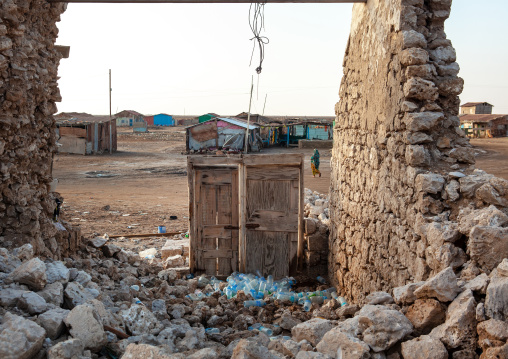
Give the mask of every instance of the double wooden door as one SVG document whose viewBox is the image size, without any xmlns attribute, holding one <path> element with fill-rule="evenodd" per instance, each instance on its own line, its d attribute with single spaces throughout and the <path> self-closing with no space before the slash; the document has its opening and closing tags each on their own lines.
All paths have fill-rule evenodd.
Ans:
<svg viewBox="0 0 508 359">
<path fill-rule="evenodd" d="M 299 258 L 303 251 L 302 245 L 303 205 L 303 157 L 293 155 L 283 159 L 273 156 L 250 155 L 234 159 L 221 157 L 188 157 L 190 225 L 191 246 L 190 251 L 190 264 L 192 272 L 224 277 L 235 271 L 250 273 L 260 272 L 265 276 L 270 274 L 277 278 L 283 277 L 296 272 Z"/>
</svg>

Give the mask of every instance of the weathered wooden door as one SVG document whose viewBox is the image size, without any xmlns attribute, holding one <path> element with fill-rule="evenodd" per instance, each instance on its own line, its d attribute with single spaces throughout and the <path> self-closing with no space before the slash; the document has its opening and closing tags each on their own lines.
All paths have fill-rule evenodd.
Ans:
<svg viewBox="0 0 508 359">
<path fill-rule="evenodd" d="M 194 211 L 196 223 L 196 236 L 193 249 L 195 272 L 209 275 L 220 276 L 227 276 L 238 269 L 239 208 L 238 203 L 238 168 L 207 168 L 195 168 L 194 177 L 195 184 L 194 205 Z"/>
<path fill-rule="evenodd" d="M 281 278 L 297 271 L 297 257 L 299 234 L 300 185 L 301 167 L 297 166 L 277 165 L 265 165 L 259 166 L 246 166 L 246 205 L 245 272 L 254 274 L 258 269 L 264 276 L 272 274 L 275 278 Z"/>
</svg>

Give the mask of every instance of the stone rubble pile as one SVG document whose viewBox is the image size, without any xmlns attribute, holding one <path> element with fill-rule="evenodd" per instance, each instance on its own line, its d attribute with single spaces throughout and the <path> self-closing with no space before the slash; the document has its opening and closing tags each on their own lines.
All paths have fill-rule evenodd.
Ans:
<svg viewBox="0 0 508 359">
<path fill-rule="evenodd" d="M 276 296 L 265 296 L 264 305 L 246 307 L 245 301 L 252 299 L 247 291 L 239 290 L 234 297 L 225 294 L 230 283 L 201 278 L 194 278 L 182 269 L 164 269 L 160 263 L 123 250 L 111 243 L 93 239 L 81 248 L 82 257 L 67 258 L 63 261 L 42 260 L 33 256 L 33 246 L 25 245 L 12 251 L 0 248 L 0 358 L 96 359 L 119 358 L 248 358 L 253 359 L 279 358 L 406 359 L 429 358 L 508 358 L 508 258 L 504 260 L 488 275 L 472 267 L 457 276 L 449 266 L 428 280 L 395 288 L 392 293 L 374 292 L 366 297 L 364 305 L 340 303 L 332 297 L 324 299 L 323 304 L 313 303 L 307 312 L 300 305 Z M 317 290 L 326 292 L 327 286 L 322 284 Z"/>
<path fill-rule="evenodd" d="M 305 223 L 304 230 L 304 240 L 305 246 L 304 251 L 307 269 L 311 269 L 317 273 L 326 273 L 327 271 L 329 232 L 330 219 L 329 218 L 329 196 L 306 188 L 304 200 L 305 205 L 304 210 L 304 219 Z"/>
</svg>

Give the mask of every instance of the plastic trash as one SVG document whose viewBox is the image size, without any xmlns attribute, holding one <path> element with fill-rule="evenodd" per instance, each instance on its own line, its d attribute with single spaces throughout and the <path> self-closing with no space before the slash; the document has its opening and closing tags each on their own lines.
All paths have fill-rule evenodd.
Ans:
<svg viewBox="0 0 508 359">
<path fill-rule="evenodd" d="M 248 331 L 249 330 L 259 329 L 262 325 L 259 323 L 254 323 L 253 325 L 248 327 Z"/>
<path fill-rule="evenodd" d="M 188 274 L 186 275 L 186 279 L 193 279 L 195 277 L 193 273 Z"/>
<path fill-rule="evenodd" d="M 269 328 L 261 326 L 257 329 L 261 332 L 267 335 L 267 336 L 271 336 L 273 335 L 273 331 Z"/>
<path fill-rule="evenodd" d="M 206 334 L 219 334 L 220 332 L 221 331 L 217 328 L 206 328 L 205 331 Z"/>
<path fill-rule="evenodd" d="M 264 301 L 260 300 L 246 300 L 248 301 L 244 301 L 244 307 L 249 307 L 254 306 L 261 307 L 267 304 Z"/>
<path fill-rule="evenodd" d="M 320 276 L 319 276 L 316 278 L 319 283 L 326 284 L 326 282 L 325 278 L 324 278 Z"/>
<path fill-rule="evenodd" d="M 137 291 L 141 290 L 139 289 L 141 288 L 137 285 L 134 285 L 130 286 L 131 289 Z"/>
<path fill-rule="evenodd" d="M 314 296 L 310 298 L 310 301 L 313 303 L 319 304 L 320 305 L 324 303 L 324 297 L 320 296 Z"/>
<path fill-rule="evenodd" d="M 137 298 L 133 298 L 133 303 L 136 304 L 140 305 L 144 305 L 140 300 L 140 299 L 136 297 Z"/>
<path fill-rule="evenodd" d="M 342 308 L 342 306 L 344 306 L 348 305 L 348 304 L 345 298 L 343 297 L 338 297 L 338 301 Z"/>
<path fill-rule="evenodd" d="M 303 308 L 306 312 L 310 311 L 310 310 L 312 306 L 312 304 L 310 300 L 308 299 L 307 298 L 304 302 Z"/>
</svg>

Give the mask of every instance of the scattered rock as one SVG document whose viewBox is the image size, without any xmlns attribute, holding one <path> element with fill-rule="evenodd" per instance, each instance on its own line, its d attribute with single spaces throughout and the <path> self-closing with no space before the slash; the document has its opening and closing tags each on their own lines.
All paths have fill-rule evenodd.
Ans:
<svg viewBox="0 0 508 359">
<path fill-rule="evenodd" d="M 451 267 L 448 267 L 440 272 L 435 276 L 430 279 L 424 284 L 414 291 L 415 296 L 418 298 L 436 298 L 442 302 L 450 302 L 460 293 L 460 289 L 457 284 L 457 279 Z"/>
<path fill-rule="evenodd" d="M 3 322 L 0 328 L 0 358 L 5 359 L 26 359 L 33 358 L 41 349 L 47 332 L 44 329 L 34 322 L 13 314 L 6 312 L 3 318 Z"/>
<path fill-rule="evenodd" d="M 93 309 L 85 305 L 78 305 L 71 310 L 64 320 L 70 334 L 75 338 L 79 338 L 83 343 L 85 349 L 89 349 L 95 352 L 100 350 L 108 341 L 101 322 L 94 313 Z"/>
<path fill-rule="evenodd" d="M 401 352 L 404 359 L 448 359 L 448 353 L 445 347 L 440 340 L 425 335 L 414 339 L 409 341 L 403 342 L 401 345 Z"/>
<path fill-rule="evenodd" d="M 13 271 L 9 276 L 10 279 L 15 282 L 28 285 L 32 290 L 38 291 L 43 289 L 47 283 L 46 268 L 45 264 L 38 258 L 34 258 L 22 264 Z"/>
<path fill-rule="evenodd" d="M 45 329 L 48 337 L 53 340 L 58 338 L 62 332 L 65 326 L 63 321 L 70 312 L 71 311 L 61 308 L 56 308 L 47 311 L 44 313 L 38 316 L 37 322 Z"/>
<path fill-rule="evenodd" d="M 292 328 L 291 332 L 293 337 L 297 341 L 306 340 L 314 346 L 316 346 L 326 333 L 327 332 L 332 329 L 333 325 L 329 320 L 319 318 L 315 318 L 308 321 L 299 324 Z"/>
</svg>

